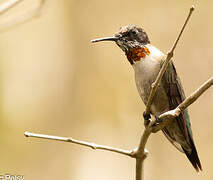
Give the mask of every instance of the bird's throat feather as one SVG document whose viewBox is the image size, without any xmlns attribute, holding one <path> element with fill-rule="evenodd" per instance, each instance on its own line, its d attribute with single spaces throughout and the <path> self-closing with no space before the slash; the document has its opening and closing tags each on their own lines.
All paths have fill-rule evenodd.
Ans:
<svg viewBox="0 0 213 180">
<path fill-rule="evenodd" d="M 146 47 L 135 47 L 137 48 L 132 48 L 127 51 L 126 50 L 126 54 L 128 61 L 131 63 L 129 64 L 134 64 L 134 62 L 139 61 L 144 58 L 146 58 L 147 55 L 150 55 L 150 52 L 148 48 Z"/>
</svg>

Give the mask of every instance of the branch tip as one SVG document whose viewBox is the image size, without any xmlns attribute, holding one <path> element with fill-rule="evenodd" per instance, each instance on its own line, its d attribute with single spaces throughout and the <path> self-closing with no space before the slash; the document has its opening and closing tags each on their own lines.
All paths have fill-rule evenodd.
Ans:
<svg viewBox="0 0 213 180">
<path fill-rule="evenodd" d="M 195 10 L 195 6 L 193 4 L 190 9 L 191 12 Z"/>
<path fill-rule="evenodd" d="M 152 133 L 156 132 L 162 129 L 177 116 L 196 100 L 202 94 L 211 86 L 213 85 L 213 77 L 212 77 L 202 85 L 193 93 L 182 102 L 179 106 L 172 110 L 165 112 L 158 117 L 163 120 L 158 125 L 154 125 L 156 121 L 151 121 L 149 125 L 145 129 L 140 140 L 140 143 L 138 147 L 130 151 L 112 147 L 87 142 L 78 140 L 71 138 L 61 137 L 48 135 L 31 133 L 30 132 L 26 132 L 23 134 L 27 137 L 32 137 L 39 138 L 48 139 L 67 142 L 85 146 L 94 149 L 98 149 L 105 150 L 125 155 L 136 159 L 136 180 L 140 180 L 144 179 L 144 160 L 148 157 L 148 152 L 145 148 L 147 142 L 149 137 Z M 182 33 L 192 13 L 195 9 L 195 5 L 191 5 L 190 11 L 180 32 L 172 48 L 168 53 L 163 65 L 161 68 L 155 81 L 152 85 L 150 95 L 148 101 L 146 105 L 146 109 L 145 113 L 148 114 L 150 113 L 150 109 L 152 102 L 154 96 L 162 78 L 164 73 L 165 72 L 170 61 L 173 56 L 174 51 Z"/>
<path fill-rule="evenodd" d="M 174 54 L 174 51 L 184 30 L 189 20 L 194 9 L 194 7 L 193 5 L 190 9 L 190 12 L 189 12 L 187 17 L 182 27 L 180 32 L 177 37 L 171 49 L 167 54 L 166 58 L 164 57 L 165 59 L 163 64 L 156 78 L 156 79 L 151 88 L 150 94 L 148 100 L 146 104 L 146 107 L 145 114 L 150 114 L 150 110 L 154 96 L 155 96 L 157 90 L 163 76 L 168 66 L 170 61 Z"/>
<path fill-rule="evenodd" d="M 26 132 L 23 134 L 27 137 L 37 138 L 44 139 L 59 141 L 63 141 L 64 142 L 76 144 L 84 146 L 91 148 L 95 150 L 97 149 L 109 151 L 125 155 L 133 158 L 133 157 L 131 153 L 132 151 L 122 149 L 118 148 L 116 148 L 109 146 L 102 145 L 89 142 L 79 140 L 68 137 L 55 136 L 51 135 L 42 134 L 27 132 Z"/>
</svg>

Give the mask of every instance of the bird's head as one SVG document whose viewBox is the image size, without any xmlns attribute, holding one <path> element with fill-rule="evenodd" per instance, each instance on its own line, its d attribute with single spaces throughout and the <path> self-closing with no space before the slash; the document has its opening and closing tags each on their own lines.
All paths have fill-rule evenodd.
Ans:
<svg viewBox="0 0 213 180">
<path fill-rule="evenodd" d="M 145 56 L 146 55 L 146 51 L 148 52 L 148 49 L 145 49 L 145 46 L 143 45 L 146 45 L 150 43 L 149 39 L 146 33 L 143 29 L 138 26 L 134 25 L 129 25 L 127 26 L 121 27 L 120 30 L 111 37 L 100 38 L 92 40 L 93 43 L 103 41 L 113 41 L 126 53 L 127 57 L 131 64 L 132 64 L 140 58 Z"/>
</svg>

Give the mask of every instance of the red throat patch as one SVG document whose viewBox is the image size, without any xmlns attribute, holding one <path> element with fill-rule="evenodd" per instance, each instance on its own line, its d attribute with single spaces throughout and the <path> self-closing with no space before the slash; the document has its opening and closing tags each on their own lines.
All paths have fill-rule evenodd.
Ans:
<svg viewBox="0 0 213 180">
<path fill-rule="evenodd" d="M 149 49 L 146 47 L 135 47 L 137 48 L 133 48 L 126 52 L 127 58 L 131 64 L 134 64 L 134 61 L 140 61 L 141 58 L 145 58 L 147 54 L 148 56 L 150 53 Z"/>
</svg>

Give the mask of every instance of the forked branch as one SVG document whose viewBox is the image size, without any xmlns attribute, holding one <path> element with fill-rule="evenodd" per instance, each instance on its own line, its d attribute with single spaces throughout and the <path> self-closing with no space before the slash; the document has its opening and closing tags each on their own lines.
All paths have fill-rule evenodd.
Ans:
<svg viewBox="0 0 213 180">
<path fill-rule="evenodd" d="M 168 124 L 170 120 L 175 118 L 176 117 L 189 106 L 193 103 L 209 88 L 213 85 L 213 77 L 211 77 L 187 98 L 173 110 L 171 110 L 160 115 L 159 117 L 162 121 L 163 122 L 159 124 L 152 127 L 152 132 L 154 133 L 162 129 Z"/>
<path fill-rule="evenodd" d="M 144 160 L 147 156 L 148 152 L 145 148 L 148 139 L 151 134 L 151 133 L 156 132 L 160 130 L 164 127 L 175 117 L 179 115 L 181 111 L 182 111 L 193 103 L 209 88 L 213 85 L 213 77 L 212 77 L 208 80 L 195 91 L 180 104 L 176 109 L 166 112 L 159 116 L 159 117 L 163 119 L 162 123 L 158 125 L 154 125 L 154 122 L 150 123 L 144 131 L 140 141 L 139 147 L 136 149 L 129 150 L 125 150 L 108 146 L 82 141 L 71 138 L 48 135 L 26 132 L 23 134 L 27 137 L 31 137 L 45 139 L 60 141 L 77 144 L 80 145 L 89 147 L 93 149 L 99 149 L 113 152 L 125 155 L 136 159 L 136 180 L 141 180 L 143 177 L 143 162 Z"/>
<path fill-rule="evenodd" d="M 33 6 L 32 8 L 15 15 L 3 18 L 0 23 L 0 31 L 4 31 L 8 29 L 16 26 L 27 22 L 40 15 L 42 8 L 43 10 L 44 5 L 47 0 L 39 0 L 38 4 Z M 12 8 L 19 3 L 23 1 L 24 0 L 9 0 L 2 4 L 0 4 L 0 15 L 4 14 L 4 13 Z"/>
<path fill-rule="evenodd" d="M 144 161 L 147 156 L 148 152 L 145 148 L 145 146 L 151 133 L 154 133 L 160 130 L 166 126 L 169 122 L 179 115 L 181 111 L 182 111 L 196 101 L 200 96 L 202 94 L 209 88 L 213 85 L 213 77 L 212 77 L 208 80 L 202 85 L 194 92 L 181 103 L 176 109 L 166 112 L 159 116 L 159 118 L 163 120 L 162 121 L 161 123 L 156 125 L 155 121 L 153 121 L 147 125 L 147 126 L 143 132 L 138 148 L 128 151 L 130 150 L 125 150 L 108 146 L 100 145 L 83 141 L 76 140 L 72 138 L 61 137 L 41 134 L 37 134 L 28 132 L 23 133 L 26 137 L 30 137 L 46 139 L 61 141 L 78 144 L 81 145 L 89 147 L 93 149 L 100 149 L 110 151 L 128 156 L 136 159 L 136 180 L 142 180 L 144 179 L 144 175 L 143 171 Z M 150 109 L 152 102 L 154 96 L 162 78 L 164 73 L 165 72 L 170 61 L 173 56 L 174 51 L 186 25 L 194 9 L 194 5 L 190 9 L 189 13 L 181 30 L 173 46 L 167 55 L 166 59 L 157 77 L 155 82 L 153 83 L 150 95 L 146 107 L 145 114 L 150 114 Z"/>
<path fill-rule="evenodd" d="M 167 68 L 172 57 L 173 57 L 174 51 L 185 28 L 191 16 L 191 15 L 195 8 L 192 6 L 181 30 L 170 51 L 168 52 L 165 60 L 162 67 L 159 72 L 155 81 L 152 85 L 151 90 L 146 106 L 145 115 L 149 115 L 150 114 L 150 110 L 153 100 L 162 78 Z M 155 122 L 151 122 L 153 123 L 149 123 L 148 126 L 146 126 L 140 141 L 137 154 L 141 154 L 137 157 L 144 157 L 143 155 L 146 143 L 148 139 L 152 132 L 153 132 L 152 127 Z M 136 180 L 140 180 L 144 179 L 143 167 L 143 163 L 145 158 L 141 159 L 136 159 Z M 141 165 L 139 165 L 140 164 L 141 162 Z M 171 118 L 170 119 L 171 121 Z M 138 163 L 138 166 L 137 165 Z"/>
</svg>

